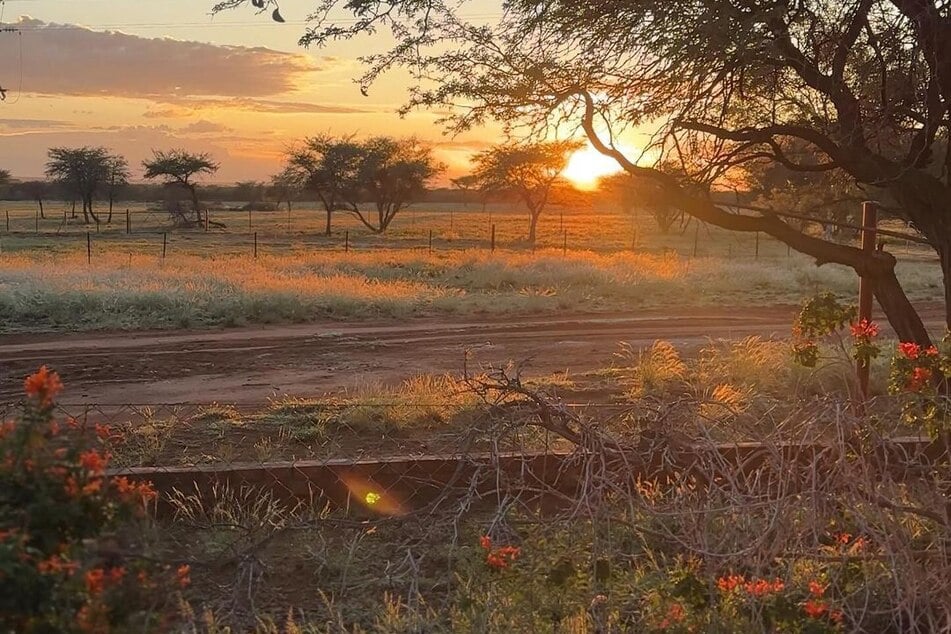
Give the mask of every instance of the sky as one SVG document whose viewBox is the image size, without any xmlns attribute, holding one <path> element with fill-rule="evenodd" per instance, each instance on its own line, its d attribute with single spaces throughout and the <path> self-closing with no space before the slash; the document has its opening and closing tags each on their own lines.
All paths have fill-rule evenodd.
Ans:
<svg viewBox="0 0 951 634">
<path fill-rule="evenodd" d="M 390 41 L 386 34 L 308 51 L 297 46 L 308 13 L 317 0 L 281 0 L 281 10 L 287 22 L 279 25 L 248 7 L 212 17 L 208 12 L 214 0 L 2 0 L 3 26 L 19 28 L 19 33 L 0 33 L 0 86 L 8 90 L 6 101 L 0 102 L 0 166 L 19 178 L 41 177 L 49 146 L 103 145 L 127 157 L 138 180 L 141 162 L 155 149 L 181 148 L 210 152 L 222 165 L 216 181 L 264 180 L 279 170 L 284 150 L 296 140 L 316 133 L 416 135 L 435 144 L 438 158 L 448 165 L 448 177 L 466 172 L 469 156 L 497 136 L 495 130 L 480 130 L 455 138 L 444 136 L 433 112 L 415 112 L 402 119 L 395 112 L 405 97 L 405 83 L 398 74 L 386 76 L 364 97 L 352 80 L 361 73 L 358 55 L 386 48 Z M 489 20 L 499 14 L 498 1 L 470 2 L 465 14 Z"/>
</svg>

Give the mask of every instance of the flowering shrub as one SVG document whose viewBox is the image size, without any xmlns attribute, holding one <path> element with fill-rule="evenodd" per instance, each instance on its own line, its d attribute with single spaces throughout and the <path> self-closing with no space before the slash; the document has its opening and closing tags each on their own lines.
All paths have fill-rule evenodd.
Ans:
<svg viewBox="0 0 951 634">
<path fill-rule="evenodd" d="M 942 384 L 951 373 L 951 333 L 940 345 L 924 348 L 915 342 L 899 342 L 892 358 L 888 385 L 890 394 L 901 397 L 903 416 L 906 422 L 922 426 L 932 436 L 947 430 L 951 413 L 945 391 L 941 389 Z M 815 367 L 820 359 L 820 352 L 817 340 L 822 337 L 837 336 L 844 349 L 859 363 L 868 364 L 881 353 L 881 347 L 875 341 L 880 332 L 877 323 L 866 320 L 854 321 L 854 308 L 843 306 L 828 292 L 806 302 L 793 328 L 793 342 L 792 353 L 796 362 L 806 367 Z M 846 324 L 850 324 L 850 339 L 848 346 L 843 335 Z"/>
<path fill-rule="evenodd" d="M 4 590 L 0 595 L 0 630 L 22 632 L 105 632 L 134 627 L 135 631 L 156 631 L 162 626 L 155 614 L 170 585 L 188 585 L 188 569 L 177 571 L 125 555 L 118 531 L 124 524 L 142 519 L 156 494 L 151 485 L 105 475 L 110 456 L 100 448 L 110 431 L 101 425 L 90 430 L 71 419 L 62 423 L 54 419 L 54 399 L 63 386 L 57 374 L 44 367 L 25 380 L 26 400 L 20 421 L 5 421 L 0 428 L 0 581 Z"/>
<path fill-rule="evenodd" d="M 939 347 L 933 346 L 922 348 L 919 344 L 911 342 L 899 342 L 896 354 L 892 359 L 889 377 L 889 392 L 903 397 L 903 416 L 906 422 L 921 425 L 933 436 L 948 429 L 948 422 L 951 415 L 946 394 L 941 393 L 939 381 L 946 381 L 946 377 L 951 376 L 951 340 L 947 335 Z"/>
</svg>

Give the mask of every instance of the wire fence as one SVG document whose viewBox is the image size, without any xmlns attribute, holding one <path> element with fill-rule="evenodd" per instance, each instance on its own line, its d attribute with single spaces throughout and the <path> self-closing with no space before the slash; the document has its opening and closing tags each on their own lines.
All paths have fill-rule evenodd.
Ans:
<svg viewBox="0 0 951 634">
<path fill-rule="evenodd" d="M 247 632 L 263 620 L 323 624 L 321 631 L 524 631 L 611 632 L 658 630 L 674 604 L 682 607 L 685 620 L 715 608 L 724 619 L 733 605 L 716 580 L 739 574 L 748 579 L 780 579 L 791 619 L 812 619 L 803 609 L 815 588 L 808 582 L 822 579 L 824 600 L 842 614 L 840 626 L 857 631 L 941 631 L 951 613 L 948 595 L 951 567 L 946 548 L 951 541 L 951 463 L 947 441 L 908 437 L 889 401 L 868 405 L 875 417 L 857 416 L 849 405 L 827 399 L 742 414 L 725 410 L 697 418 L 696 402 L 668 399 L 599 405 L 569 404 L 502 371 L 468 379 L 471 392 L 425 403 L 369 400 L 342 403 L 287 400 L 240 407 L 217 404 L 60 404 L 55 415 L 99 438 L 114 456 L 113 475 L 152 481 L 162 493 L 157 531 L 149 532 L 150 556 L 191 566 L 192 597 L 204 628 L 210 620 Z M 744 619 L 773 619 L 770 602 L 752 603 Z M 266 438 L 282 450 L 255 454 Z M 16 403 L 0 407 L 2 418 L 12 417 Z"/>
<path fill-rule="evenodd" d="M 165 211 L 154 209 L 116 209 L 107 224 L 105 214 L 96 222 L 84 222 L 82 216 L 74 216 L 67 210 L 50 210 L 42 216 L 38 210 L 6 209 L 0 217 L 0 246 L 4 237 L 17 250 L 29 248 L 37 239 L 58 249 L 86 249 L 90 262 L 103 250 L 117 249 L 164 258 L 199 249 L 215 253 L 245 254 L 250 257 L 289 250 L 311 250 L 352 251 L 387 249 L 448 252 L 476 249 L 589 251 L 598 252 L 636 251 L 674 253 L 687 257 L 714 257 L 768 259 L 793 257 L 791 249 L 766 234 L 729 232 L 686 219 L 669 233 L 659 233 L 648 214 L 632 215 L 603 210 L 553 210 L 542 217 L 537 242 L 529 243 L 525 238 L 527 223 L 525 215 L 505 206 L 494 209 L 407 209 L 383 235 L 370 232 L 346 214 L 336 213 L 331 234 L 327 234 L 322 211 L 300 207 L 290 212 L 278 211 L 211 210 L 203 216 L 204 224 L 187 230 L 173 225 Z M 934 257 L 919 246 L 890 238 L 904 255 Z"/>
</svg>

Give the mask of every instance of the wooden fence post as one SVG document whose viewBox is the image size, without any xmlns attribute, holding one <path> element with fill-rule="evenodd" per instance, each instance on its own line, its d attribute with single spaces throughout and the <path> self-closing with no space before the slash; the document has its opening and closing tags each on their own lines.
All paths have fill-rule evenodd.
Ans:
<svg viewBox="0 0 951 634">
<path fill-rule="evenodd" d="M 429 253 L 432 254 L 433 250 L 433 232 L 431 228 L 429 231 Z"/>
<path fill-rule="evenodd" d="M 39 232 L 39 216 L 38 211 L 35 211 L 35 233 L 38 234 Z"/>
<path fill-rule="evenodd" d="M 253 232 L 253 256 L 256 260 L 258 256 L 258 236 L 257 232 Z"/>
<path fill-rule="evenodd" d="M 126 230 L 127 234 L 131 234 L 131 217 L 130 210 L 126 208 Z"/>
<path fill-rule="evenodd" d="M 91 264 L 91 235 L 88 230 L 86 234 L 87 240 L 87 264 Z"/>
<path fill-rule="evenodd" d="M 167 233 L 163 233 L 162 258 L 163 262 L 164 261 L 166 257 L 167 247 Z"/>
<path fill-rule="evenodd" d="M 495 251 L 496 239 L 496 229 L 495 224 L 491 224 L 491 244 L 490 249 L 493 253 Z"/>
<path fill-rule="evenodd" d="M 755 251 L 754 256 L 757 260 L 759 256 L 760 236 L 760 232 L 756 231 L 758 232 L 755 232 Z"/>
</svg>

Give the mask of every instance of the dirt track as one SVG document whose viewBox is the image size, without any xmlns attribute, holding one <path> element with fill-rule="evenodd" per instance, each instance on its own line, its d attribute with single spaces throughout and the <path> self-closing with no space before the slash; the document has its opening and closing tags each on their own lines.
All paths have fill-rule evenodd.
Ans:
<svg viewBox="0 0 951 634">
<path fill-rule="evenodd" d="M 484 319 L 465 317 L 350 324 L 338 322 L 201 332 L 123 333 L 0 337 L 0 402 L 18 399 L 23 376 L 44 362 L 59 370 L 67 386 L 62 402 L 103 404 L 209 402 L 254 404 L 276 395 L 315 396 L 376 383 L 392 384 L 419 373 L 461 372 L 465 350 L 471 350 L 474 361 L 483 365 L 529 359 L 531 374 L 586 371 L 609 364 L 620 340 L 647 346 L 657 338 L 688 346 L 716 338 L 788 333 L 795 307 L 782 306 L 767 308 L 736 308 L 615 314 L 587 314 Z M 927 322 L 941 324 L 943 316 L 938 306 L 924 310 Z"/>
</svg>

